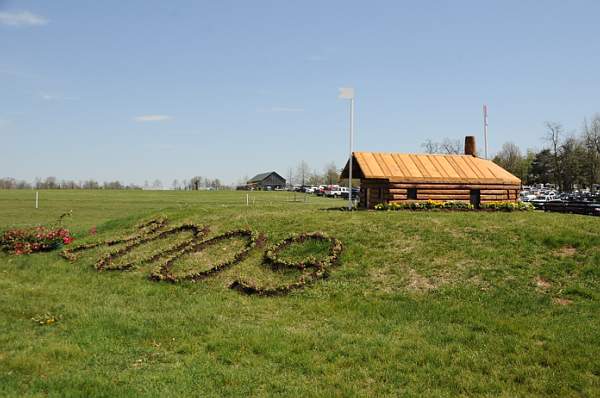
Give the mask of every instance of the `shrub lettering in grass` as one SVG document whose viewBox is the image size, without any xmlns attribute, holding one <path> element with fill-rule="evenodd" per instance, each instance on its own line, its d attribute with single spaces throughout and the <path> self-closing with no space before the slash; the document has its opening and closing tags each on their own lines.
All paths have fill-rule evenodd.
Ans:
<svg viewBox="0 0 600 398">
<path fill-rule="evenodd" d="M 204 239 L 209 231 L 209 227 L 192 224 L 184 224 L 169 228 L 166 218 L 157 218 L 145 223 L 138 225 L 136 233 L 128 237 L 85 244 L 63 250 L 60 255 L 71 261 L 75 261 L 81 252 L 104 246 L 126 245 L 101 256 L 95 264 L 96 271 L 132 269 L 137 264 L 155 262 L 162 258 L 167 257 L 150 275 L 149 279 L 155 281 L 166 281 L 174 283 L 186 280 L 197 281 L 214 275 L 243 261 L 255 247 L 260 246 L 264 238 L 252 230 L 242 229 L 229 231 L 208 239 Z M 276 268 L 296 268 L 302 270 L 302 274 L 296 282 L 276 287 L 261 287 L 246 281 L 235 281 L 229 287 L 248 294 L 269 295 L 284 294 L 307 285 L 307 284 L 326 277 L 329 268 L 338 262 L 343 247 L 340 241 L 323 233 L 316 232 L 289 236 L 266 252 L 262 261 Z M 211 246 L 223 241 L 242 237 L 246 241 L 245 245 L 228 260 L 212 264 L 209 269 L 200 271 L 193 270 L 182 274 L 175 274 L 172 269 L 175 262 L 185 255 L 200 252 Z M 192 232 L 192 237 L 164 249 L 157 253 L 135 261 L 114 265 L 112 261 L 124 256 L 144 244 L 184 232 Z M 320 260 L 312 256 L 297 262 L 285 260 L 279 255 L 283 250 L 294 244 L 301 244 L 309 240 L 330 243 L 328 257 Z"/>
<path fill-rule="evenodd" d="M 191 280 L 196 281 L 208 277 L 244 260 L 250 252 L 256 246 L 257 237 L 256 233 L 250 230 L 245 230 L 241 229 L 227 232 L 202 242 L 189 244 L 174 253 L 150 275 L 150 279 L 157 281 L 165 280 L 172 282 L 178 282 L 184 280 Z M 189 253 L 199 252 L 203 250 L 207 247 L 221 241 L 234 238 L 241 237 L 248 239 L 245 247 L 234 255 L 232 259 L 212 265 L 208 270 L 200 271 L 191 271 L 182 275 L 174 275 L 171 271 L 172 265 L 176 260 Z"/>
<path fill-rule="evenodd" d="M 337 263 L 342 250 L 342 245 L 340 241 L 335 238 L 330 237 L 323 233 L 317 232 L 313 233 L 305 233 L 297 235 L 293 235 L 283 240 L 270 249 L 265 252 L 264 257 L 265 262 L 276 268 L 296 268 L 302 270 L 303 272 L 296 282 L 276 287 L 262 287 L 247 281 L 236 280 L 229 286 L 232 288 L 248 294 L 269 295 L 279 295 L 288 293 L 292 290 L 305 287 L 308 284 L 320 279 L 327 277 L 329 268 Z M 287 260 L 280 256 L 282 251 L 294 244 L 301 244 L 310 240 L 330 243 L 328 256 L 321 260 L 311 256 L 303 260 L 295 262 Z"/>
</svg>

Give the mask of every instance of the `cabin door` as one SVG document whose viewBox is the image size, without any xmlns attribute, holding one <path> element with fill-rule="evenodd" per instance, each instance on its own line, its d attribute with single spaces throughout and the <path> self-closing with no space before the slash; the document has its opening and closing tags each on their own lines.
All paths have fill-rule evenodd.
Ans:
<svg viewBox="0 0 600 398">
<path fill-rule="evenodd" d="M 475 208 L 479 208 L 480 206 L 480 199 L 481 201 L 480 194 L 480 190 L 470 190 L 470 204 L 472 204 Z"/>
</svg>

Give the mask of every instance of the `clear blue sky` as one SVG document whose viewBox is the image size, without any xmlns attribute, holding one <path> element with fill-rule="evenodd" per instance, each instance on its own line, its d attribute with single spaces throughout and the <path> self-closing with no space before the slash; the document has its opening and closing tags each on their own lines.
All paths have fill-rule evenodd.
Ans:
<svg viewBox="0 0 600 398">
<path fill-rule="evenodd" d="M 0 175 L 30 180 L 51 175 L 69 179 L 118 180 L 137 183 L 158 178 L 166 184 L 196 175 L 217 177 L 228 183 L 269 169 L 285 174 L 302 159 L 319 171 L 331 160 L 342 167 L 347 155 L 347 103 L 337 99 L 337 87 L 354 86 L 357 94 L 356 150 L 411 152 L 420 151 L 423 140 L 476 134 L 482 149 L 481 106 L 486 102 L 490 110 L 490 150 L 495 153 L 506 140 L 524 147 L 541 148 L 545 120 L 560 121 L 570 130 L 579 129 L 584 119 L 600 111 L 600 1 L 588 1 L 256 1 L 0 1 Z"/>
</svg>

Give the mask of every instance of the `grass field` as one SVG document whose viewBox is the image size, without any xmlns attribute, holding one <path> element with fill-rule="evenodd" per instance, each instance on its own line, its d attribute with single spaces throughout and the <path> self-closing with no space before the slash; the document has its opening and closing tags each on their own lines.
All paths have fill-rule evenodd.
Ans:
<svg viewBox="0 0 600 398">
<path fill-rule="evenodd" d="M 173 284 L 148 281 L 150 265 L 126 272 L 97 272 L 93 266 L 97 251 L 73 263 L 61 259 L 56 252 L 15 257 L 0 253 L 0 396 L 106 397 L 139 396 L 465 396 L 600 396 L 600 219 L 586 216 L 534 213 L 391 212 L 346 212 L 327 210 L 342 205 L 342 201 L 314 198 L 294 202 L 290 193 L 251 193 L 249 207 L 244 192 L 41 191 L 39 209 L 35 211 L 32 191 L 0 191 L 0 229 L 49 223 L 72 208 L 73 216 L 65 222 L 81 243 L 92 226 L 97 226 L 98 238 L 122 236 L 132 232 L 135 224 L 158 214 L 166 215 L 173 225 L 186 221 L 211 225 L 211 235 L 234 228 L 248 227 L 267 234 L 270 245 L 294 232 L 323 231 L 341 240 L 345 247 L 340 264 L 333 269 L 329 278 L 284 297 L 251 297 L 227 288 L 235 278 L 246 278 L 268 286 L 292 281 L 296 274 L 270 270 L 260 263 L 263 249 L 255 249 L 247 260 L 204 282 Z M 198 267 L 230 254 L 235 241 L 194 258 Z M 31 319 L 49 314 L 59 320 L 43 327 Z M 148 244 L 146 251 L 161 249 Z"/>
</svg>

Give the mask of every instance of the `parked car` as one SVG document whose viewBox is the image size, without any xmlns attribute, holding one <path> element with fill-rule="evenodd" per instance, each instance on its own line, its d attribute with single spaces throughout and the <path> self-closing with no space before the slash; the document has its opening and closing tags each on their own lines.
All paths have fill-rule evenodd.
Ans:
<svg viewBox="0 0 600 398">
<path fill-rule="evenodd" d="M 327 197 L 340 198 L 345 193 L 347 196 L 349 191 L 347 187 L 342 187 L 336 186 L 326 191 L 326 195 Z"/>
<path fill-rule="evenodd" d="M 327 186 L 325 185 L 321 185 L 316 188 L 314 193 L 318 196 L 325 196 L 325 191 L 327 188 Z"/>
<path fill-rule="evenodd" d="M 358 188 L 352 188 L 352 198 L 353 200 L 358 198 L 359 197 L 360 189 Z M 343 193 L 342 191 L 341 198 L 346 199 L 348 199 L 348 189 L 347 187 Z"/>
<path fill-rule="evenodd" d="M 323 196 L 329 197 L 333 196 L 333 192 L 338 192 L 336 191 L 340 188 L 339 185 L 329 185 L 325 187 L 323 191 Z"/>
<path fill-rule="evenodd" d="M 520 193 L 520 197 L 521 201 L 526 202 L 528 202 L 537 198 L 537 195 L 531 193 L 527 191 L 524 191 Z"/>
</svg>

